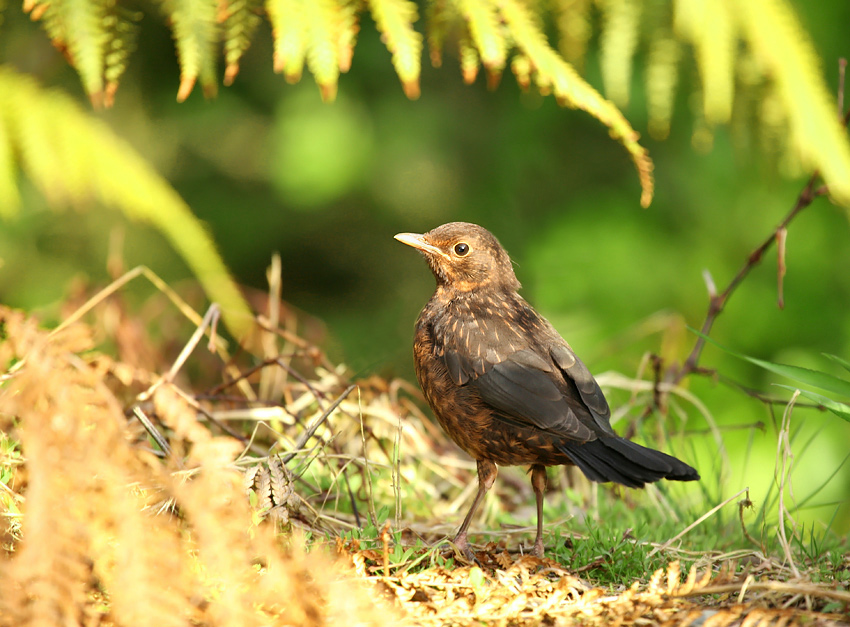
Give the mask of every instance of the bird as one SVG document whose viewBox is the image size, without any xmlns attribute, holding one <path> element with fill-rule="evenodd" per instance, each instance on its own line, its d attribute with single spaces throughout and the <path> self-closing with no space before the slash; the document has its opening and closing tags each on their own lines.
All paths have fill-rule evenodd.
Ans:
<svg viewBox="0 0 850 627">
<path fill-rule="evenodd" d="M 592 374 L 554 327 L 517 293 L 520 288 L 508 253 L 488 230 L 473 223 L 451 222 L 424 233 L 398 233 L 394 238 L 422 253 L 436 280 L 436 290 L 416 320 L 413 349 L 415 373 L 425 398 L 446 434 L 477 463 L 478 489 L 471 506 L 452 542 L 468 561 L 477 561 L 468 541 L 469 524 L 487 491 L 494 485 L 499 466 L 530 465 L 530 480 L 536 498 L 537 524 L 533 555 L 544 557 L 543 508 L 548 466 L 575 465 L 590 481 L 618 483 L 635 489 L 662 479 L 681 481 L 699 480 L 699 474 L 693 467 L 668 454 L 642 446 L 621 437 L 611 428 L 609 404 Z"/>
</svg>

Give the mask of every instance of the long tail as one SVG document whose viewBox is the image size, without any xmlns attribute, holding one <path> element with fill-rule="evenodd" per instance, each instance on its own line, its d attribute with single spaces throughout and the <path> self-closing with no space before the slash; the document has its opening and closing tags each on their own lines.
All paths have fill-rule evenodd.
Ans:
<svg viewBox="0 0 850 627">
<path fill-rule="evenodd" d="M 585 443 L 563 442 L 559 447 L 590 480 L 601 482 L 615 482 L 630 487 L 640 488 L 649 483 L 664 479 L 683 481 L 699 480 L 700 476 L 695 469 L 676 458 L 659 451 L 647 448 L 620 437 L 605 437 Z"/>
</svg>

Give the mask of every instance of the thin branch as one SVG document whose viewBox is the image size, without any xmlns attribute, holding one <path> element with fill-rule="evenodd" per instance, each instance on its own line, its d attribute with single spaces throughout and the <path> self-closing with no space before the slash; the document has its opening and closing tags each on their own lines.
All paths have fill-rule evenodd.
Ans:
<svg viewBox="0 0 850 627">
<path fill-rule="evenodd" d="M 764 255 L 777 240 L 780 231 L 785 230 L 790 223 L 801 211 L 809 206 L 818 197 L 829 192 L 825 186 L 815 187 L 820 175 L 817 171 L 812 174 L 807 184 L 800 194 L 793 208 L 762 243 L 750 253 L 745 263 L 722 293 L 710 296 L 708 310 L 701 329 L 702 336 L 708 336 L 717 317 L 723 310 L 729 298 L 754 267 L 760 262 Z M 705 344 L 705 337 L 699 337 L 686 361 L 680 369 L 671 371 L 668 376 L 672 383 L 677 384 L 688 375 L 698 370 L 698 363 Z"/>
</svg>

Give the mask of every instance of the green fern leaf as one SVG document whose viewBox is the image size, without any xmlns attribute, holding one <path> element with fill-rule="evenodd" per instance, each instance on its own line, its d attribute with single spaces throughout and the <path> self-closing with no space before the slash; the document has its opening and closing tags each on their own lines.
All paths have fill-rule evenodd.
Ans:
<svg viewBox="0 0 850 627">
<path fill-rule="evenodd" d="M 386 45 L 392 56 L 392 61 L 407 97 L 415 100 L 420 95 L 419 79 L 421 66 L 422 36 L 414 30 L 413 24 L 418 18 L 416 4 L 408 0 L 369 0 L 369 6 L 377 27 L 384 37 Z"/>
<path fill-rule="evenodd" d="M 474 83 L 477 77 L 480 66 L 480 57 L 478 51 L 472 42 L 468 33 L 464 33 L 458 40 L 458 46 L 460 67 L 464 83 L 470 85 Z"/>
<path fill-rule="evenodd" d="M 500 26 L 497 12 L 489 0 L 456 0 L 458 10 L 467 22 L 467 28 L 476 47 L 481 60 L 487 70 L 491 72 L 503 70 L 506 64 L 507 42 Z"/>
<path fill-rule="evenodd" d="M 326 102 L 332 102 L 336 97 L 339 72 L 338 46 L 340 25 L 340 6 L 333 0 L 302 0 L 302 9 L 307 30 L 307 45 L 306 52 L 307 66 L 313 74 L 322 94 L 322 99 Z"/>
<path fill-rule="evenodd" d="M 681 45 L 668 33 L 656 33 L 650 46 L 646 72 L 646 84 L 650 135 L 659 140 L 664 139 L 668 136 L 678 78 L 678 67 L 681 56 Z"/>
<path fill-rule="evenodd" d="M 629 124 L 620 111 L 610 102 L 606 100 L 590 85 L 562 58 L 549 46 L 545 37 L 524 5 L 517 0 L 501 0 L 500 8 L 504 20 L 519 48 L 530 60 L 535 70 L 535 77 L 538 87 L 544 93 L 551 89 L 560 104 L 581 109 L 591 114 L 607 126 L 612 137 L 621 142 L 629 153 L 637 169 L 642 189 L 641 203 L 645 208 L 651 203 L 654 187 L 652 172 L 653 166 L 646 150 L 638 142 L 639 135 Z"/>
<path fill-rule="evenodd" d="M 223 26 L 225 65 L 224 85 L 231 85 L 239 71 L 240 60 L 251 44 L 251 38 L 260 22 L 260 13 L 262 6 L 262 0 L 222 0 L 218 19 Z"/>
<path fill-rule="evenodd" d="M 432 0 L 427 4 L 426 15 L 426 37 L 428 44 L 430 58 L 432 66 L 436 68 L 441 67 L 442 63 L 442 51 L 448 32 L 450 24 L 453 22 L 453 5 L 450 6 L 448 0 Z"/>
<path fill-rule="evenodd" d="M 2 147 L 18 157 L 20 168 L 53 206 L 75 205 L 86 209 L 93 201 L 119 209 L 132 219 L 150 222 L 160 230 L 183 257 L 203 286 L 210 298 L 222 306 L 224 321 L 236 337 L 245 337 L 251 328 L 250 311 L 217 252 L 208 232 L 177 193 L 128 145 L 122 141 L 102 122 L 87 115 L 68 97 L 60 93 L 41 89 L 30 79 L 10 69 L 0 66 L 0 120 L 4 120 L 7 137 Z"/>
<path fill-rule="evenodd" d="M 588 42 L 592 31 L 590 20 L 590 14 L 591 0 L 553 0 L 554 4 L 553 10 L 558 34 L 558 47 L 560 52 L 569 63 L 580 69 L 583 64 Z"/>
<path fill-rule="evenodd" d="M 352 61 L 354 49 L 359 31 L 359 21 L 358 6 L 353 2 L 348 2 L 340 6 L 340 24 L 337 45 L 337 53 L 340 72 L 345 73 L 349 71 Z"/>
<path fill-rule="evenodd" d="M 835 106 L 822 78 L 816 54 L 807 34 L 798 22 L 789 5 L 783 0 L 748 0 L 737 5 L 741 27 L 756 56 L 760 59 L 768 74 L 773 76 L 788 114 L 792 140 L 806 165 L 818 169 L 829 188 L 831 197 L 846 208 L 850 208 L 850 144 L 840 123 Z"/>
<path fill-rule="evenodd" d="M 283 73 L 287 82 L 295 83 L 300 80 L 303 70 L 307 45 L 306 26 L 300 0 L 266 0 L 266 9 L 272 25 L 274 44 L 274 71 Z"/>
<path fill-rule="evenodd" d="M 600 39 L 602 76 L 606 95 L 620 106 L 628 106 L 634 55 L 637 46 L 640 21 L 640 7 L 636 0 L 603 0 L 603 27 Z"/>
<path fill-rule="evenodd" d="M 106 12 L 103 3 L 98 0 L 52 0 L 57 19 L 64 23 L 67 39 L 66 44 L 73 64 L 81 78 L 85 89 L 95 106 L 101 105 L 103 100 L 104 76 L 104 61 L 106 45 L 109 39 L 109 34 L 104 26 Z"/>
<path fill-rule="evenodd" d="M 109 16 L 107 20 L 112 35 L 106 45 L 104 60 L 105 65 L 104 72 L 105 83 L 104 105 L 108 107 L 112 106 L 119 81 L 127 66 L 129 56 L 135 49 L 137 30 L 136 25 L 142 18 L 142 13 L 130 11 L 119 6 L 114 8 L 114 14 Z"/>
<path fill-rule="evenodd" d="M 181 76 L 177 98 L 179 102 L 183 102 L 193 90 L 195 84 L 199 79 L 206 96 L 214 96 L 217 88 L 216 75 L 216 62 L 218 35 L 216 22 L 217 0 L 163 0 L 163 7 L 170 21 L 180 64 Z"/>
<path fill-rule="evenodd" d="M 681 37 L 693 43 L 703 86 L 705 120 L 709 125 L 726 123 L 731 119 L 734 91 L 734 63 L 738 33 L 736 25 L 730 12 L 730 4 L 708 0 L 677 0 L 675 4 L 674 25 Z"/>
</svg>

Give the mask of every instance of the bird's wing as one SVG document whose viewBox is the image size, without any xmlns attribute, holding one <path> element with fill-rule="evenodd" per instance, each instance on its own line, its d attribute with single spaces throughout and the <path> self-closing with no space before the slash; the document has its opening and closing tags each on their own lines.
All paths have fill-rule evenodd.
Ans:
<svg viewBox="0 0 850 627">
<path fill-rule="evenodd" d="M 609 410 L 601 391 L 585 366 L 575 356 L 569 348 L 559 342 L 549 355 L 542 356 L 530 346 L 503 355 L 493 348 L 482 350 L 479 356 L 472 357 L 465 351 L 446 347 L 444 355 L 448 373 L 457 384 L 470 386 L 477 390 L 483 400 L 495 409 L 496 416 L 521 426 L 532 426 L 573 441 L 586 441 L 596 439 L 600 432 L 613 433 L 608 423 Z"/>
</svg>

